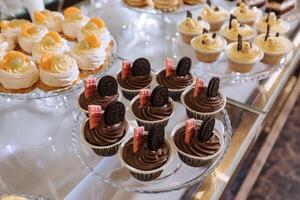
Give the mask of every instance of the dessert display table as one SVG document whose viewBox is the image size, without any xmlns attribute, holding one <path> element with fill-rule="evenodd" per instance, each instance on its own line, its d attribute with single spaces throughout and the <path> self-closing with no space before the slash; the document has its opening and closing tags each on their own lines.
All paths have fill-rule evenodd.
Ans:
<svg viewBox="0 0 300 200">
<path fill-rule="evenodd" d="M 270 116 L 273 112 L 273 107 L 279 107 L 278 100 L 280 96 L 284 98 L 290 94 L 297 82 L 292 77 L 300 58 L 300 54 L 297 50 L 300 44 L 299 22 L 293 21 L 294 30 L 288 35 L 296 50 L 288 54 L 283 65 L 276 70 L 269 78 L 263 76 L 264 80 L 252 79 L 243 84 L 227 85 L 221 85 L 228 99 L 226 109 L 230 119 L 233 132 L 232 139 L 224 158 L 216 169 L 207 177 L 191 186 L 172 192 L 156 194 L 139 194 L 116 189 L 109 184 L 99 181 L 95 174 L 85 167 L 74 151 L 71 132 L 76 128 L 73 122 L 74 118 L 78 117 L 78 112 L 75 107 L 76 92 L 64 96 L 64 110 L 57 113 L 54 106 L 51 114 L 45 112 L 37 106 L 35 101 L 6 98 L 0 97 L 0 131 L 1 135 L 0 146 L 0 193 L 23 193 L 38 194 L 53 199 L 138 199 L 187 199 L 191 198 L 198 199 L 218 199 L 221 195 L 236 171 L 246 153 L 250 150 L 263 128 L 272 124 Z M 124 7 L 119 1 L 106 1 L 99 10 L 95 10 L 95 15 L 101 16 L 107 23 L 108 27 L 116 39 L 119 48 L 125 50 L 129 45 L 120 39 L 125 30 L 131 29 L 130 24 L 138 18 L 142 19 L 146 13 L 141 14 Z M 160 43 L 150 43 L 158 51 L 152 50 L 152 54 L 143 54 L 144 48 L 137 47 L 133 50 L 127 52 L 125 59 L 132 59 L 141 56 L 148 57 L 155 71 L 161 68 L 164 58 L 172 55 L 162 47 Z M 111 68 L 103 74 L 113 75 L 121 69 L 123 56 L 118 57 Z M 170 15 L 173 21 L 178 21 L 184 17 L 185 13 L 174 16 Z M 97 159 L 93 159 L 95 169 L 102 167 L 96 165 Z M 45 101 L 52 101 L 51 98 L 45 98 Z M 172 41 L 172 37 L 164 39 Z M 78 6 L 86 6 L 84 3 Z M 85 7 L 87 11 L 92 9 Z"/>
</svg>

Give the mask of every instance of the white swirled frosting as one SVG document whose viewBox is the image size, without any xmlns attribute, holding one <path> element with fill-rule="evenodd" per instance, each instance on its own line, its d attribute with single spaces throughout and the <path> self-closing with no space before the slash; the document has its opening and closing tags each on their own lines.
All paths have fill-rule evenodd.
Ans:
<svg viewBox="0 0 300 200">
<path fill-rule="evenodd" d="M 78 67 L 76 61 L 71 57 L 67 55 L 47 55 L 42 59 L 40 73 L 40 78 L 43 83 L 49 86 L 56 87 L 62 87 L 67 86 L 72 84 L 78 79 L 79 73 Z"/>
<path fill-rule="evenodd" d="M 7 89 L 17 89 L 28 88 L 30 87 L 38 81 L 39 77 L 38 73 L 38 69 L 33 61 L 23 53 L 15 51 L 10 51 L 5 54 L 0 63 L 0 83 Z"/>
<path fill-rule="evenodd" d="M 54 11 L 50 11 L 46 9 L 42 11 L 38 11 L 34 13 L 34 22 L 38 25 L 46 28 L 50 31 L 62 32 L 62 25 L 64 17 L 63 16 L 61 13 Z"/>
</svg>

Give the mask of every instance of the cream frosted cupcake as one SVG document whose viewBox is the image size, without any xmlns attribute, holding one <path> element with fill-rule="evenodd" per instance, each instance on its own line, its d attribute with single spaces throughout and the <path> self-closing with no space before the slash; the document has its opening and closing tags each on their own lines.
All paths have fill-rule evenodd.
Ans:
<svg viewBox="0 0 300 200">
<path fill-rule="evenodd" d="M 263 52 L 257 45 L 253 44 L 250 42 L 244 42 L 243 43 L 242 38 L 239 34 L 239 40 L 240 41 L 229 44 L 226 48 L 226 52 L 228 57 L 228 61 L 229 67 L 231 70 L 235 72 L 246 73 L 252 70 L 252 69 L 257 62 L 263 58 Z"/>
<path fill-rule="evenodd" d="M 283 35 L 287 33 L 290 29 L 290 24 L 286 21 L 276 16 L 274 12 L 270 12 L 272 13 L 269 13 L 265 16 L 264 16 L 259 20 L 257 24 L 257 28 L 259 33 L 265 33 L 267 29 L 268 23 L 270 26 L 270 33 L 276 33 L 278 32 Z"/>
<path fill-rule="evenodd" d="M 76 39 L 79 32 L 82 27 L 87 23 L 89 19 L 81 12 L 81 10 L 75 7 L 68 7 L 64 12 L 63 30 L 63 34 L 68 38 L 66 39 L 74 40 Z"/>
<path fill-rule="evenodd" d="M 229 19 L 229 15 L 227 11 L 221 7 L 215 6 L 211 6 L 209 2 L 207 3 L 209 4 L 205 4 L 203 8 L 200 12 L 199 16 L 203 19 L 207 21 L 210 25 L 211 32 L 212 31 L 219 31 L 222 26 L 225 20 Z"/>
<path fill-rule="evenodd" d="M 34 20 L 35 24 L 46 28 L 50 31 L 61 32 L 62 32 L 62 23 L 64 18 L 62 14 L 58 12 L 54 11 L 50 11 L 46 9 L 44 10 L 35 12 L 34 15 Z"/>
<path fill-rule="evenodd" d="M 232 15 L 231 15 L 229 23 L 227 26 L 223 26 L 222 30 L 221 31 L 222 34 L 227 41 L 228 43 L 237 41 L 238 39 L 238 35 L 241 35 L 245 41 L 249 41 L 253 39 L 256 35 L 256 31 L 250 26 L 246 24 L 242 24 L 238 23 L 237 18 Z"/>
<path fill-rule="evenodd" d="M 253 26 L 255 21 L 256 20 L 258 16 L 262 14 L 261 10 L 260 10 L 255 7 L 249 7 L 246 3 L 242 2 L 237 7 L 232 10 L 232 13 L 237 19 L 240 23 L 247 24 L 251 26 Z"/>
<path fill-rule="evenodd" d="M 261 48 L 264 52 L 264 56 L 262 60 L 263 63 L 274 65 L 279 64 L 281 60 L 293 47 L 293 45 L 291 41 L 287 38 L 283 36 L 280 36 L 279 33 L 273 34 L 270 35 L 268 32 L 265 34 L 260 34 L 257 38 L 256 36 L 255 44 Z"/>
<path fill-rule="evenodd" d="M 21 33 L 18 38 L 18 42 L 21 48 L 27 53 L 31 54 L 32 52 L 33 46 L 41 40 L 47 32 L 48 32 L 46 28 L 33 25 L 34 24 L 30 24 L 23 27 Z"/>
<path fill-rule="evenodd" d="M 106 27 L 105 23 L 102 19 L 98 18 L 91 18 L 87 24 L 83 27 L 82 27 L 77 36 L 78 41 L 80 41 L 84 40 L 87 36 L 91 35 L 95 35 L 101 42 L 104 46 L 107 46 L 110 42 L 112 38 L 111 37 L 110 33 Z"/>
<path fill-rule="evenodd" d="M 210 63 L 215 61 L 219 58 L 220 54 L 225 48 L 227 43 L 225 39 L 221 36 L 219 34 L 213 33 L 204 32 L 204 33 L 192 39 L 191 44 L 195 51 L 198 59 L 199 60 L 206 63 Z"/>
<path fill-rule="evenodd" d="M 63 87 L 71 85 L 78 79 L 79 73 L 78 67 L 75 60 L 69 56 L 67 55 L 52 55 L 48 54 L 43 57 L 40 66 L 40 78 L 43 83 L 48 86 L 53 87 Z"/>
<path fill-rule="evenodd" d="M 103 46 L 99 40 L 95 35 L 90 35 L 85 38 L 86 39 L 81 41 L 76 45 L 71 53 L 71 56 L 77 61 L 78 67 L 82 70 L 95 70 L 102 66 L 104 63 L 106 55 L 105 47 L 103 47 Z"/>
<path fill-rule="evenodd" d="M 150 1 L 148 0 L 123 0 L 124 2 L 130 6 L 135 7 L 144 7 L 148 6 Z"/>
<path fill-rule="evenodd" d="M 194 5 L 198 4 L 203 3 L 206 1 L 204 0 L 183 0 L 183 3 L 186 4 L 190 5 Z"/>
<path fill-rule="evenodd" d="M 46 54 L 64 54 L 67 48 L 65 43 L 61 36 L 56 32 L 50 31 L 36 44 L 35 44 L 33 48 L 32 53 L 34 60 L 38 63 L 42 62 L 41 61 L 42 56 Z"/>
<path fill-rule="evenodd" d="M 29 88 L 37 82 L 39 78 L 38 71 L 38 69 L 33 61 L 23 53 L 15 51 L 10 51 L 5 54 L 0 63 L 0 82 L 4 88 L 9 89 L 20 89 Z"/>
<path fill-rule="evenodd" d="M 179 0 L 153 0 L 154 7 L 157 9 L 164 11 L 173 11 L 178 9 L 181 3 L 181 1 Z"/>
<path fill-rule="evenodd" d="M 203 31 L 203 29 L 210 30 L 210 26 L 206 21 L 202 20 L 194 20 L 192 17 L 192 13 L 188 11 L 187 13 L 187 17 L 183 21 L 178 24 L 177 29 L 180 32 L 183 42 L 190 44 L 191 40 L 196 36 L 202 33 Z"/>
<path fill-rule="evenodd" d="M 4 54 L 8 51 L 14 50 L 15 46 L 15 44 L 12 40 L 5 37 L 4 35 L 0 34 L 0 59 L 2 58 Z"/>
<path fill-rule="evenodd" d="M 30 24 L 30 22 L 26 20 L 20 19 L 14 19 L 10 21 L 5 20 L 0 22 L 1 29 L 1 33 L 7 38 L 13 40 L 16 44 L 18 36 L 21 32 L 22 27 L 27 24 Z"/>
</svg>

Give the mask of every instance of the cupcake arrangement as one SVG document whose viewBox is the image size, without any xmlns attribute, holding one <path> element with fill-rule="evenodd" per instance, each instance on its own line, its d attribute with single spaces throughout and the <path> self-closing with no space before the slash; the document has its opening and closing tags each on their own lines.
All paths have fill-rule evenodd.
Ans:
<svg viewBox="0 0 300 200">
<path fill-rule="evenodd" d="M 107 68 L 113 49 L 114 43 L 104 21 L 100 18 L 89 18 L 82 13 L 80 9 L 73 7 L 69 7 L 62 13 L 46 10 L 35 12 L 33 22 L 17 19 L 1 21 L 0 48 L 0 92 L 5 93 L 13 93 L 18 94 L 31 92 L 36 88 L 46 92 L 51 91 L 65 90 L 79 83 L 79 81 L 91 75 L 95 75 Z"/>
<path fill-rule="evenodd" d="M 170 12 L 175 11 L 179 9 L 185 5 L 188 6 L 192 6 L 200 4 L 202 4 L 206 1 L 204 0 L 123 0 L 123 2 L 127 5 L 131 7 L 142 8 L 150 8 L 162 11 L 163 12 Z"/>
<path fill-rule="evenodd" d="M 204 63 L 216 63 L 222 56 L 222 52 L 227 57 L 228 63 L 226 68 L 227 72 L 250 73 L 258 62 L 261 62 L 272 67 L 280 64 L 285 56 L 294 47 L 285 35 L 290 29 L 290 24 L 278 16 L 277 17 L 273 11 L 263 15 L 261 10 L 254 6 L 249 5 L 244 1 L 240 2 L 229 12 L 218 6 L 213 5 L 208 0 L 197 16 L 193 18 L 192 13 L 187 11 L 186 17 L 177 25 L 177 29 L 181 37 L 182 42 L 191 46 L 195 53 L 197 60 Z"/>
<path fill-rule="evenodd" d="M 145 58 L 139 58 L 133 61 L 123 61 L 121 70 L 116 77 L 105 75 L 97 83 L 96 79 L 84 79 L 84 90 L 78 95 L 77 102 L 80 111 L 84 113 L 88 118 L 82 122 L 80 134 L 81 139 L 87 148 L 91 149 L 96 154 L 103 157 L 108 157 L 117 155 L 123 167 L 136 179 L 140 181 L 152 181 L 162 176 L 163 172 L 172 161 L 177 152 L 182 162 L 191 167 L 209 167 L 222 151 L 224 144 L 224 135 L 219 129 L 215 129 L 215 118 L 224 110 L 226 103 L 226 97 L 219 89 L 220 79 L 214 76 L 205 87 L 202 80 L 198 78 L 191 72 L 192 62 L 189 57 L 183 57 L 176 64 L 172 58 L 166 58 L 163 69 L 154 74 L 151 73 L 151 62 Z M 175 101 L 181 102 L 185 108 L 189 123 L 193 122 L 194 126 L 185 128 L 185 121 L 177 125 L 172 132 L 171 140 L 168 139 L 171 133 L 165 132 L 165 128 L 175 113 Z M 126 111 L 133 118 L 137 125 L 130 129 L 125 116 Z M 120 100 L 122 96 L 130 102 L 128 110 Z M 189 135 L 191 143 L 180 141 Z M 213 147 L 207 151 L 207 145 Z M 155 82 L 153 89 L 152 78 Z M 195 148 L 200 152 L 193 152 Z M 176 134 L 180 131 L 180 136 Z"/>
</svg>

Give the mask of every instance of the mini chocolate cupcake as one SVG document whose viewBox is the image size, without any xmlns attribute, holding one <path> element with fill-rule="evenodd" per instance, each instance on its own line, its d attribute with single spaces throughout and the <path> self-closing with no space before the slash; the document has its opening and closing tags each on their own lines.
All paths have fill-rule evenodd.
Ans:
<svg viewBox="0 0 300 200">
<path fill-rule="evenodd" d="M 128 140 L 126 144 L 124 142 L 119 150 L 119 155 L 122 165 L 127 168 L 132 176 L 138 180 L 143 181 L 151 181 L 159 177 L 162 173 L 165 167 L 171 162 L 173 155 L 171 146 L 165 137 L 164 126 L 160 125 L 152 127 L 149 131 L 147 135 L 144 134 L 144 127 L 139 127 L 134 129 L 134 137 Z"/>
<path fill-rule="evenodd" d="M 118 91 L 118 85 L 116 79 L 111 76 L 107 75 L 102 77 L 99 81 L 98 85 L 96 85 L 96 79 L 94 78 L 84 80 L 84 89 L 78 97 L 77 99 L 77 103 L 80 110 L 85 113 L 88 114 L 88 106 L 91 105 L 97 105 L 101 106 L 101 107 L 104 111 L 108 105 L 112 102 L 118 100 L 121 96 Z"/>
<path fill-rule="evenodd" d="M 192 75 L 190 71 L 191 67 L 191 59 L 188 57 L 184 57 L 182 58 L 181 58 L 177 65 L 176 70 L 174 70 L 174 67 L 173 60 L 169 58 L 166 59 L 166 68 L 158 72 L 156 76 L 156 81 L 159 85 L 163 85 L 167 87 L 168 88 L 170 93 L 170 97 L 175 101 L 179 101 L 182 93 L 186 88 L 187 87 L 193 85 L 195 81 L 195 79 L 194 75 Z"/>
<path fill-rule="evenodd" d="M 157 86 L 150 95 L 150 91 L 147 89 L 140 90 L 140 94 L 133 98 L 130 104 L 130 111 L 132 115 L 136 120 L 139 126 L 144 126 L 145 130 L 149 130 L 152 126 L 157 125 L 161 125 L 166 126 L 169 120 L 173 114 L 175 109 L 175 105 L 173 100 L 169 96 L 169 92 L 167 87 L 163 86 Z"/>
<path fill-rule="evenodd" d="M 224 147 L 224 138 L 222 134 L 218 129 L 214 128 L 215 123 L 215 119 L 212 117 L 206 119 L 202 122 L 201 120 L 190 119 L 177 125 L 173 130 L 171 134 L 172 141 L 173 145 L 176 149 L 180 159 L 186 164 L 192 167 L 199 167 L 207 165 L 212 163 L 220 154 Z"/>
<path fill-rule="evenodd" d="M 181 101 L 186 109 L 187 116 L 190 118 L 200 119 L 204 119 L 208 117 L 216 115 L 224 109 L 226 104 L 226 98 L 224 94 L 219 90 L 219 83 L 220 81 L 218 77 L 213 77 L 209 82 L 208 86 L 205 88 L 203 81 L 199 79 L 196 80 L 195 86 L 187 89 L 182 93 L 181 97 Z"/>
<path fill-rule="evenodd" d="M 145 88 L 149 88 L 152 81 L 151 67 L 150 63 L 147 59 L 143 58 L 137 58 L 133 63 L 131 68 L 131 63 L 128 61 L 124 61 L 122 64 L 122 71 L 118 73 L 117 78 L 117 80 L 121 89 L 123 95 L 126 99 L 130 100 L 134 98 L 139 92 L 139 90 Z"/>
<path fill-rule="evenodd" d="M 112 101 L 106 108 L 102 113 L 101 106 L 95 105 L 88 105 L 89 115 L 89 119 L 82 124 L 81 137 L 84 142 L 97 154 L 101 156 L 111 156 L 116 154 L 120 146 L 124 139 L 128 129 L 128 124 L 125 118 L 125 107 L 123 103 L 116 101 Z"/>
</svg>

